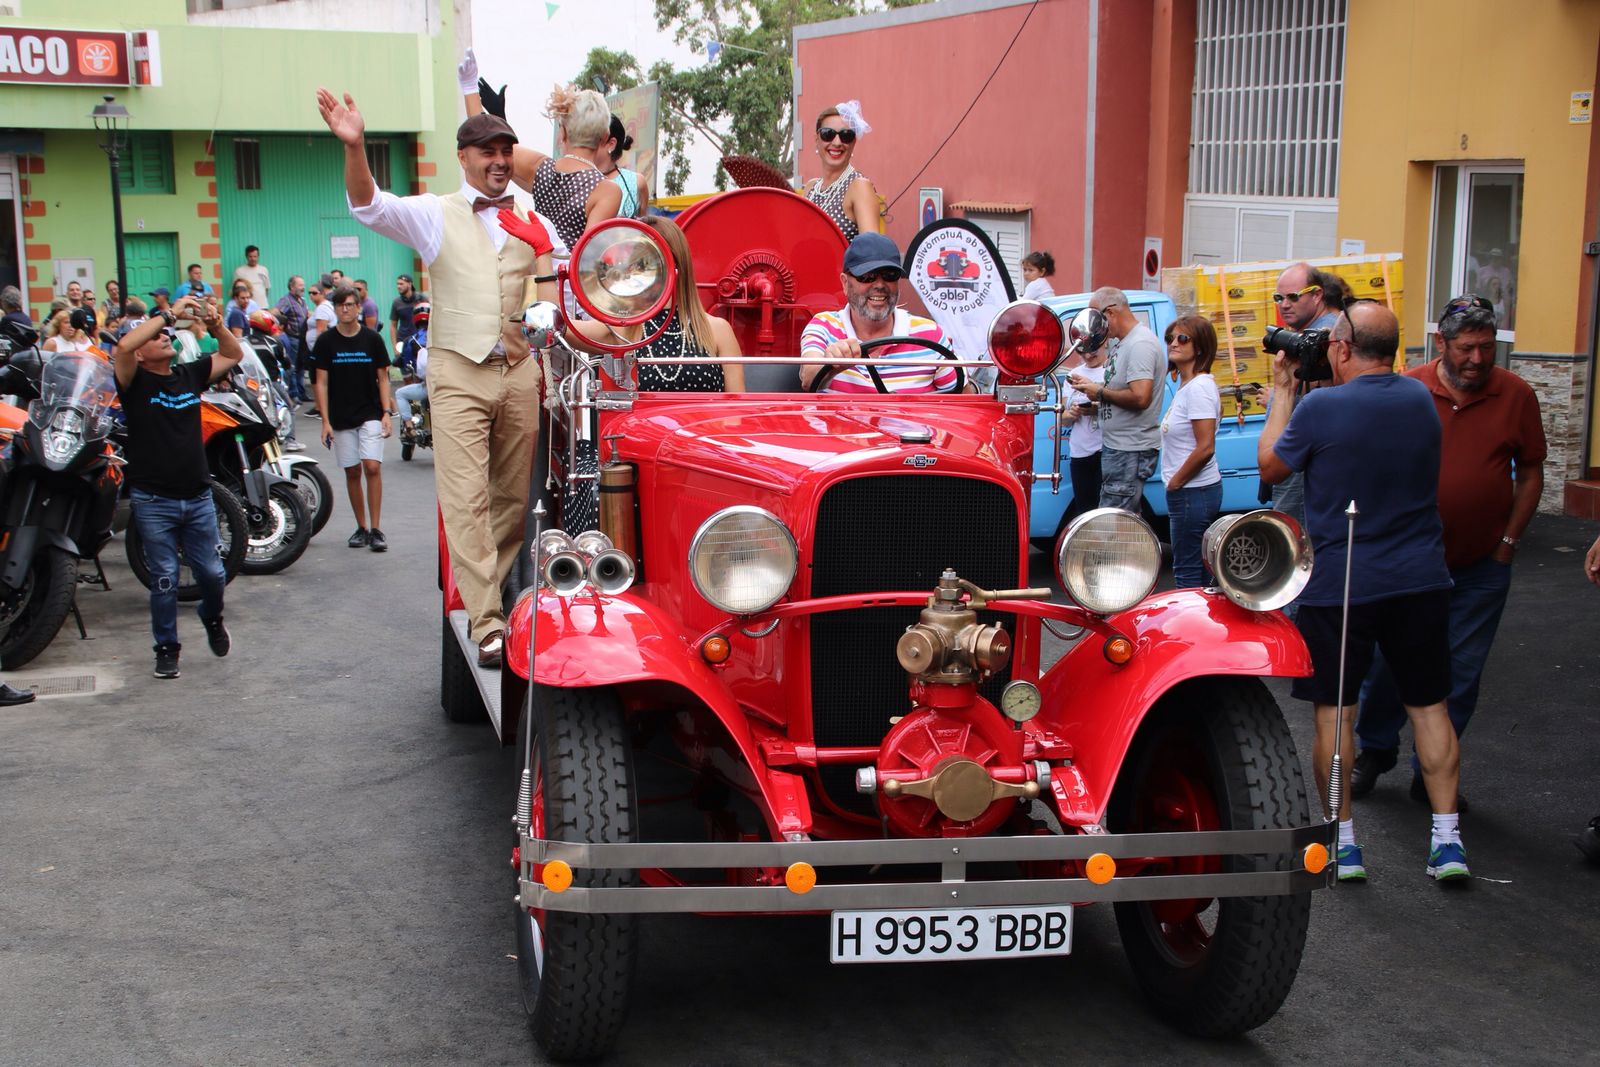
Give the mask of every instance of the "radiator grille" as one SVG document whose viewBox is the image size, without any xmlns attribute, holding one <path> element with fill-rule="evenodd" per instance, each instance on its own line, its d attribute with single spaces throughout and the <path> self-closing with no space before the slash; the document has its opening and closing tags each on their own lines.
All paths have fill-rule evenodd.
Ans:
<svg viewBox="0 0 1600 1067">
<path fill-rule="evenodd" d="M 931 592 L 945 566 L 985 588 L 1005 588 L 1019 585 L 1018 518 L 1013 498 L 1003 485 L 958 476 L 910 474 L 867 477 L 840 482 L 826 492 L 818 508 L 811 581 L 813 597 L 906 590 Z M 897 639 L 918 617 L 920 607 L 886 607 L 825 614 L 811 618 L 811 658 L 812 712 L 816 743 L 823 746 L 878 745 L 888 728 L 890 717 L 907 711 L 907 680 L 893 653 Z M 821 781 L 836 803 L 859 809 L 851 768 L 828 768 Z M 981 687 L 985 696 L 994 701 L 1009 675 L 1000 675 Z"/>
</svg>

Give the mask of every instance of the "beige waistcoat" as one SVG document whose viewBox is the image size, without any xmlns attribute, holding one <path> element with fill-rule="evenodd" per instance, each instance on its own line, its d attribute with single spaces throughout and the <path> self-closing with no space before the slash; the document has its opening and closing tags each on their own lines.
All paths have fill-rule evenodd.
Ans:
<svg viewBox="0 0 1600 1067">
<path fill-rule="evenodd" d="M 443 237 L 437 257 L 428 264 L 432 304 L 429 339 L 431 349 L 456 353 L 479 364 L 489 356 L 497 341 L 502 341 L 509 362 L 517 362 L 528 355 L 528 345 L 520 327 L 525 282 L 534 269 L 534 254 L 530 246 L 517 238 L 508 238 L 499 252 L 472 209 L 471 202 L 461 191 L 439 198 L 444 222 Z M 519 208 L 517 217 L 527 217 Z"/>
</svg>

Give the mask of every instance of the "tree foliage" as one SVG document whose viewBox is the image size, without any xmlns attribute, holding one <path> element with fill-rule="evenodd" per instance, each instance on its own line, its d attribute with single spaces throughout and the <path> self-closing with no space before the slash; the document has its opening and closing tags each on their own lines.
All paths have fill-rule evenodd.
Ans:
<svg viewBox="0 0 1600 1067">
<path fill-rule="evenodd" d="M 789 174 L 793 169 L 792 55 L 794 26 L 852 16 L 871 9 L 912 6 L 926 0 L 654 0 L 657 27 L 704 56 L 708 39 L 721 43 L 719 55 L 679 69 L 663 61 L 654 65 L 641 78 L 639 65 L 632 55 L 603 48 L 592 49 L 575 82 L 613 92 L 653 80 L 660 88 L 658 183 L 668 196 L 681 193 L 689 172 L 688 148 L 692 130 L 706 137 L 721 153 L 754 156 Z M 717 188 L 726 188 L 726 174 L 718 168 Z"/>
</svg>

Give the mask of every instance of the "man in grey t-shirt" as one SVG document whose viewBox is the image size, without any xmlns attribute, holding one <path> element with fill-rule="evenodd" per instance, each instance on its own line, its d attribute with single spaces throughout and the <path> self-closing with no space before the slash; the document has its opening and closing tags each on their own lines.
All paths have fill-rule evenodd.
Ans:
<svg viewBox="0 0 1600 1067">
<path fill-rule="evenodd" d="M 1107 363 L 1104 385 L 1074 375 L 1072 385 L 1100 404 L 1099 421 L 1103 437 L 1100 507 L 1117 507 L 1138 515 L 1144 485 L 1157 468 L 1161 443 L 1158 380 L 1166 365 L 1165 348 L 1153 332 L 1132 312 L 1124 292 L 1114 287 L 1101 287 L 1093 293 L 1088 306 L 1102 312 L 1107 321 L 1108 337 L 1117 342 Z"/>
</svg>

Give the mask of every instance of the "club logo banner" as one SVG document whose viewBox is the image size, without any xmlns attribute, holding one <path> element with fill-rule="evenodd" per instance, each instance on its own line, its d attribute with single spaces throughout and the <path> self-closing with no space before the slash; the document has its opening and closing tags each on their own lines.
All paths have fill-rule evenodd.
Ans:
<svg viewBox="0 0 1600 1067">
<path fill-rule="evenodd" d="M 991 239 L 975 224 L 963 219 L 942 218 L 924 227 L 911 242 L 905 257 L 907 279 L 921 297 L 929 313 L 951 339 L 958 358 L 983 360 L 987 354 L 987 331 L 996 314 L 1016 298 L 1014 286 Z"/>
</svg>

